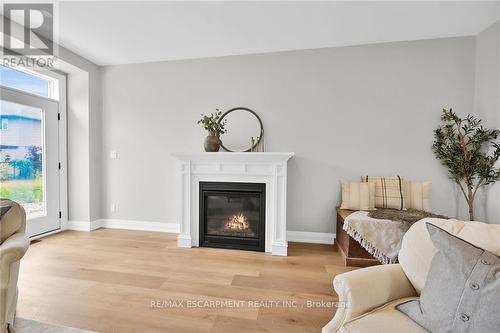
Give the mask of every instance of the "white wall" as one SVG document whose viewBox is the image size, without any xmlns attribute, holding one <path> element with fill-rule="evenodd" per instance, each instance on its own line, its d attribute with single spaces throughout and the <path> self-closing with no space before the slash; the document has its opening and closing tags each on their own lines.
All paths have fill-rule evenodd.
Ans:
<svg viewBox="0 0 500 333">
<path fill-rule="evenodd" d="M 104 67 L 102 71 L 102 142 L 103 218 L 111 218 L 176 223 L 176 190 L 174 186 L 174 161 L 170 155 L 174 151 L 203 151 L 202 143 L 205 133 L 196 123 L 200 113 L 212 112 L 217 106 L 223 110 L 237 106 L 246 106 L 256 111 L 262 118 L 266 132 L 266 145 L 268 151 L 292 151 L 297 154 L 289 163 L 289 181 L 288 230 L 326 232 L 334 231 L 335 207 L 340 201 L 339 179 L 358 180 L 361 174 L 386 175 L 400 174 L 411 180 L 432 180 L 432 205 L 436 212 L 455 216 L 457 212 L 456 198 L 458 194 L 440 165 L 431 153 L 432 131 L 438 125 L 442 107 L 452 107 L 459 113 L 467 114 L 473 108 L 475 43 L 472 37 L 393 43 L 242 56 Z M 110 150 L 118 150 L 119 160 L 109 159 Z M 109 208 L 112 203 L 117 205 L 117 213 L 111 213 Z"/>
<path fill-rule="evenodd" d="M 476 66 L 475 89 L 475 110 L 481 117 L 489 128 L 500 128 L 500 21 L 476 36 Z M 478 199 L 478 204 L 484 214 L 481 219 L 494 223 L 500 223 L 500 184 L 497 183 L 481 193 L 482 194 Z"/>
</svg>

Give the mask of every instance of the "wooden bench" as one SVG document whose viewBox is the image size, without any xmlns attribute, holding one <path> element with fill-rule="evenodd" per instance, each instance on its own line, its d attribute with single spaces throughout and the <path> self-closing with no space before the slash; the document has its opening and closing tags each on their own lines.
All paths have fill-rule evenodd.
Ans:
<svg viewBox="0 0 500 333">
<path fill-rule="evenodd" d="M 337 221 L 335 245 L 336 245 L 344 259 L 344 263 L 346 266 L 365 267 L 378 265 L 381 263 L 369 253 L 355 240 L 351 237 L 343 230 L 343 226 L 345 218 L 355 211 L 341 209 L 337 208 Z"/>
</svg>

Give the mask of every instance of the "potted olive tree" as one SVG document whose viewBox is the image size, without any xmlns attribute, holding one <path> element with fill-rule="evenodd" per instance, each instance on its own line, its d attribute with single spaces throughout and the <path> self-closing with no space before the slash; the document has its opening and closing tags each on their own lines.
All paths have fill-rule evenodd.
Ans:
<svg viewBox="0 0 500 333">
<path fill-rule="evenodd" d="M 500 142 L 498 139 L 500 135 L 500 131 L 487 129 L 482 126 L 481 120 L 469 114 L 465 119 L 460 118 L 452 109 L 443 109 L 441 119 L 443 124 L 434 131 L 434 140 L 432 148 L 435 155 L 448 170 L 451 179 L 458 185 L 466 199 L 468 206 L 470 220 L 474 220 L 474 199 L 479 188 L 492 184 L 500 179 L 500 168 L 495 166 L 500 156 Z"/>
<path fill-rule="evenodd" d="M 222 112 L 217 109 L 216 108 L 216 112 L 209 115 L 201 115 L 202 117 L 197 123 L 203 125 L 204 129 L 208 131 L 208 134 L 204 141 L 204 148 L 206 152 L 215 152 L 219 151 L 221 143 L 220 136 L 228 131 L 225 128 L 226 120 L 220 121 L 221 115 L 222 117 Z"/>
</svg>

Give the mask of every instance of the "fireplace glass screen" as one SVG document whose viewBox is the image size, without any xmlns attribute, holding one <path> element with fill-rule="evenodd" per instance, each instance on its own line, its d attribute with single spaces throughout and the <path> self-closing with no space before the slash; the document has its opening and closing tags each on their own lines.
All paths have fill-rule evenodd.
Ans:
<svg viewBox="0 0 500 333">
<path fill-rule="evenodd" d="M 263 250 L 265 232 L 264 228 L 265 224 L 265 197 L 265 184 L 239 183 L 224 183 L 206 182 L 200 184 L 200 242 L 201 246 L 222 247 L 255 250 Z"/>
<path fill-rule="evenodd" d="M 217 235 L 241 237 L 254 238 L 258 238 L 260 213 L 260 199 L 258 195 L 246 194 L 236 194 L 228 193 L 224 195 L 208 195 L 206 203 L 207 225 L 207 235 Z"/>
</svg>

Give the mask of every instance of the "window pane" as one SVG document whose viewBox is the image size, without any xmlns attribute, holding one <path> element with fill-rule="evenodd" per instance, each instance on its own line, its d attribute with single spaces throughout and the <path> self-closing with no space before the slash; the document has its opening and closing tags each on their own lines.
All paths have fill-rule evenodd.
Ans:
<svg viewBox="0 0 500 333">
<path fill-rule="evenodd" d="M 0 197 L 14 200 L 23 205 L 29 218 L 45 215 L 43 168 L 42 110 L 23 105 L 0 100 L 0 115 L 2 127 L 0 131 Z"/>
<path fill-rule="evenodd" d="M 50 81 L 31 74 L 16 70 L 8 67 L 0 66 L 0 85 L 16 89 L 27 92 L 33 94 L 48 98 L 50 93 Z"/>
</svg>

